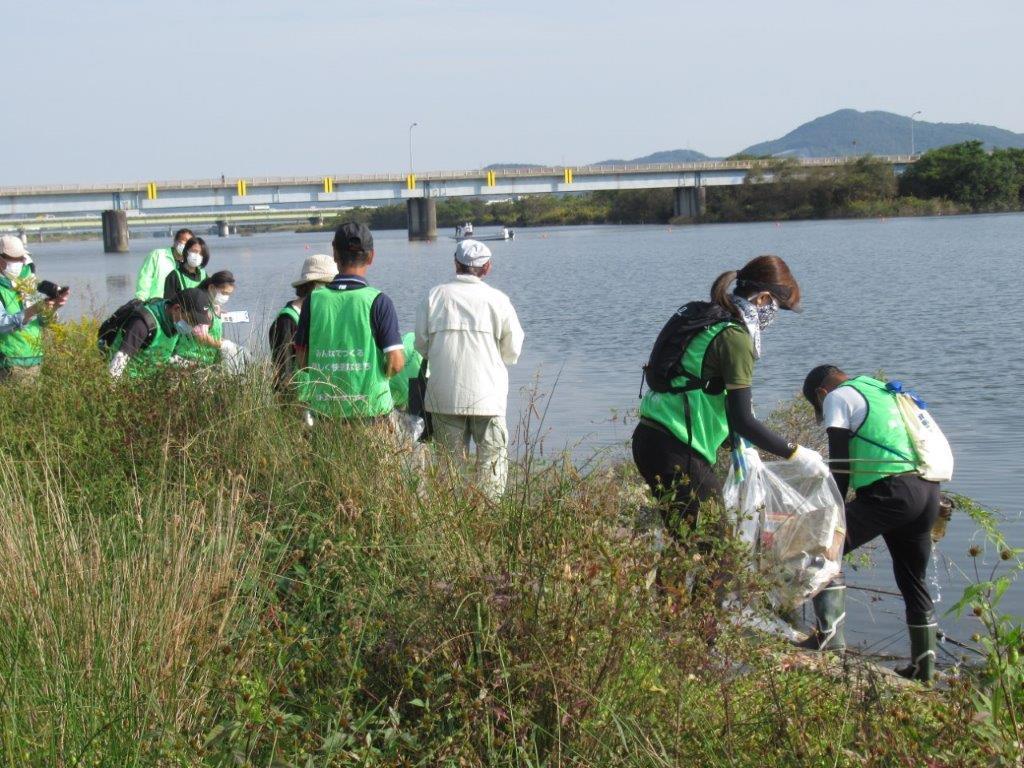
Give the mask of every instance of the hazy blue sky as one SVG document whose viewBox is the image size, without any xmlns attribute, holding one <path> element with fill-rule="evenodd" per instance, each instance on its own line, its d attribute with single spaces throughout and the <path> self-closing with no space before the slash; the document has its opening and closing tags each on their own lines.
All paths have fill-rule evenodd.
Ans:
<svg viewBox="0 0 1024 768">
<path fill-rule="evenodd" d="M 923 113 L 923 120 L 982 122 L 1024 132 L 1019 33 L 1024 19 L 1022 0 L 967 2 L 878 0 L 742 2 L 509 0 L 501 3 L 428 0 L 343 1 L 191 0 L 0 0 L 0 78 L 5 102 L 0 113 L 0 185 L 25 183 L 397 171 L 408 165 L 408 125 L 416 120 L 415 159 L 418 169 L 466 168 L 503 160 L 575 164 L 687 146 L 722 155 L 783 134 L 802 122 L 842 107 Z"/>
</svg>

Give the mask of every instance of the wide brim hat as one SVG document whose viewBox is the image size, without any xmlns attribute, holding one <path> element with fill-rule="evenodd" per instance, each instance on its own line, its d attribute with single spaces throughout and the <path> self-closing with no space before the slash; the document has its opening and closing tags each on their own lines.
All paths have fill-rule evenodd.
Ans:
<svg viewBox="0 0 1024 768">
<path fill-rule="evenodd" d="M 314 254 L 304 259 L 300 278 L 292 282 L 292 286 L 296 287 L 311 282 L 331 282 L 338 273 L 337 266 L 332 256 L 321 254 Z"/>
</svg>

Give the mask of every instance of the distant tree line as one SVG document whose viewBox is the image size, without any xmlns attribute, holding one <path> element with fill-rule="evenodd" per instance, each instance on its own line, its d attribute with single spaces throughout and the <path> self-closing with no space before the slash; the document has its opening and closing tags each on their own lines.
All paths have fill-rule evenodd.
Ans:
<svg viewBox="0 0 1024 768">
<path fill-rule="evenodd" d="M 1024 209 L 1024 149 L 985 150 L 981 142 L 971 141 L 927 151 L 898 178 L 889 164 L 866 155 L 846 165 L 831 167 L 806 167 L 791 159 L 758 158 L 765 161 L 747 175 L 743 185 L 707 188 L 707 208 L 701 222 L 725 222 L 943 214 L 965 212 L 1008 211 Z M 476 198 L 449 198 L 438 201 L 437 220 L 442 229 L 468 221 L 475 225 L 540 226 L 583 224 L 630 224 L 673 223 L 673 189 L 606 191 L 575 195 L 535 195 L 492 203 Z M 406 227 L 406 205 L 354 209 L 339 218 L 361 220 L 376 229 L 394 229 Z"/>
</svg>

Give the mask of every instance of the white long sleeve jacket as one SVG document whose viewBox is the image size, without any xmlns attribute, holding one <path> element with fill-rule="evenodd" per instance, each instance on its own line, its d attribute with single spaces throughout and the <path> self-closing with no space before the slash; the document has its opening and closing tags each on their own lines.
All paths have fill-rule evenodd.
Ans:
<svg viewBox="0 0 1024 768">
<path fill-rule="evenodd" d="M 508 296 L 472 275 L 456 275 L 452 281 L 433 287 L 418 309 L 416 320 L 416 349 L 428 360 L 427 410 L 435 413 L 460 415 L 505 416 L 509 389 L 507 365 L 515 364 L 520 356 L 525 335 Z"/>
</svg>

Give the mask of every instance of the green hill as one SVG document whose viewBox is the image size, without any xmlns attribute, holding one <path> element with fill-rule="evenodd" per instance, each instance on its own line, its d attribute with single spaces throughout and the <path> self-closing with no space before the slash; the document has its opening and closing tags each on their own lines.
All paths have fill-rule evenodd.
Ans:
<svg viewBox="0 0 1024 768">
<path fill-rule="evenodd" d="M 780 138 L 746 147 L 741 153 L 755 155 L 783 155 L 801 157 L 817 157 L 874 154 L 908 154 L 911 150 L 911 122 L 909 117 L 881 111 L 860 112 L 852 109 L 842 109 L 803 124 Z M 992 126 L 972 123 L 933 123 L 916 119 L 914 123 L 914 144 L 916 152 L 971 140 L 981 140 L 986 148 L 1024 147 L 1024 135 Z"/>
</svg>

